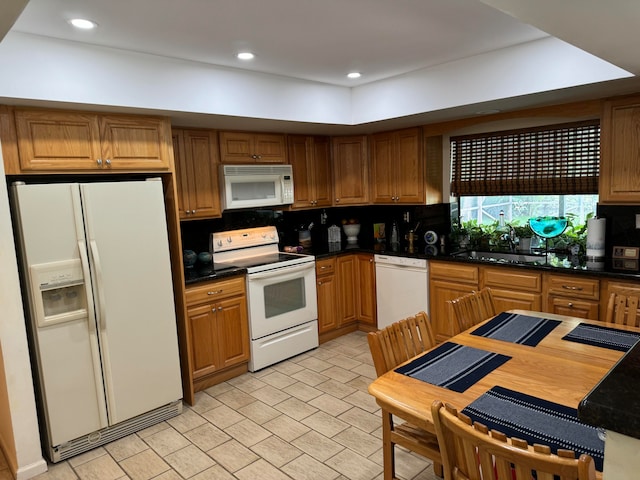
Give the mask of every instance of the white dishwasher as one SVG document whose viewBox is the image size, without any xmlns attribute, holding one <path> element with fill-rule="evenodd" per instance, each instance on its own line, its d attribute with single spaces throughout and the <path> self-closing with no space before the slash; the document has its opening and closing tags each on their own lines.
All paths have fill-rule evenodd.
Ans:
<svg viewBox="0 0 640 480">
<path fill-rule="evenodd" d="M 429 312 L 428 269 L 428 264 L 426 259 L 413 258 L 375 254 L 377 317 L 377 326 L 381 329 L 396 321 L 416 314 L 421 311 Z"/>
</svg>

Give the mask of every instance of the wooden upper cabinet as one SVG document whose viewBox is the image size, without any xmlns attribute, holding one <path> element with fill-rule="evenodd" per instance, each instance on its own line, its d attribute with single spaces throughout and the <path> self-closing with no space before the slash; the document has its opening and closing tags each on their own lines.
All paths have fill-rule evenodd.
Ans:
<svg viewBox="0 0 640 480">
<path fill-rule="evenodd" d="M 171 129 L 169 119 L 157 117 L 143 117 L 119 115 L 99 115 L 101 141 L 104 166 L 109 167 L 107 162 L 111 161 L 111 168 L 115 169 L 138 170 L 165 170 L 170 168 L 171 153 L 169 140 L 171 136 Z"/>
<path fill-rule="evenodd" d="M 333 156 L 332 160 L 334 185 L 334 198 L 333 205 L 358 205 L 367 204 L 369 200 L 368 183 L 367 136 L 346 136 L 344 137 L 332 137 L 332 148 Z"/>
<path fill-rule="evenodd" d="M 20 169 L 25 172 L 80 171 L 106 171 L 111 170 L 134 171 L 165 171 L 171 168 L 171 132 L 168 118 L 127 115 L 104 115 L 89 113 L 34 109 L 15 109 L 15 118 L 19 153 Z"/>
<path fill-rule="evenodd" d="M 601 149 L 599 191 L 599 202 L 613 204 L 640 204 L 640 96 L 605 101 L 601 125 Z"/>
<path fill-rule="evenodd" d="M 208 130 L 173 129 L 174 155 L 177 180 L 179 214 L 181 219 L 190 219 L 213 218 L 221 216 L 220 200 L 218 184 L 218 149 L 216 132 Z"/>
<path fill-rule="evenodd" d="M 417 204 L 424 203 L 424 162 L 422 152 L 422 131 L 418 128 L 397 131 L 380 133 L 371 136 L 371 195 L 373 203 L 398 204 Z"/>
<path fill-rule="evenodd" d="M 220 155 L 222 163 L 244 164 L 259 163 L 287 163 L 286 152 L 287 148 L 286 144 L 285 135 L 279 134 L 254 133 L 246 132 L 230 132 L 226 131 L 219 133 L 220 143 Z"/>
<path fill-rule="evenodd" d="M 332 206 L 332 182 L 330 156 L 330 140 L 326 137 L 291 135 L 288 138 L 288 159 L 293 168 L 294 190 L 295 201 L 292 206 L 294 209 Z"/>
</svg>

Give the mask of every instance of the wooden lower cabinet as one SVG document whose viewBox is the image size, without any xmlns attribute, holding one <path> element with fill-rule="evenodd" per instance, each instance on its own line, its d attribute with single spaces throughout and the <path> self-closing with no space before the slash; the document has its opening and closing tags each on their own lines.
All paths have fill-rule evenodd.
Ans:
<svg viewBox="0 0 640 480">
<path fill-rule="evenodd" d="M 338 312 L 336 299 L 338 298 L 338 291 L 335 272 L 335 257 L 328 258 L 316 261 L 316 283 L 318 318 L 318 329 L 321 336 L 338 328 Z"/>
<path fill-rule="evenodd" d="M 480 288 L 487 287 L 491 289 L 493 300 L 497 311 L 504 311 L 512 309 L 519 309 L 540 311 L 542 307 L 542 274 L 538 272 L 526 271 L 517 268 L 487 267 L 481 267 L 481 275 Z"/>
<path fill-rule="evenodd" d="M 376 330 L 375 272 L 372 254 L 358 253 L 318 259 L 316 263 L 316 285 L 318 308 L 318 326 L 321 343 L 357 329 L 368 331 Z"/>
<path fill-rule="evenodd" d="M 377 324 L 376 291 L 375 269 L 374 258 L 372 254 L 355 254 L 356 262 L 356 271 L 357 275 L 356 284 L 358 288 L 356 311 L 358 320 L 361 326 L 365 325 L 371 327 L 371 331 L 375 329 Z"/>
<path fill-rule="evenodd" d="M 544 282 L 546 302 L 545 301 L 544 311 L 558 314 L 567 315 L 594 320 L 600 320 L 600 281 L 596 278 L 584 277 L 573 275 L 564 275 L 560 274 L 546 273 L 544 277 Z"/>
<path fill-rule="evenodd" d="M 231 378 L 247 371 L 247 366 L 250 356 L 247 306 L 245 284 L 245 278 L 241 276 L 227 279 L 203 283 L 186 289 L 187 307 L 187 318 L 189 329 L 189 345 L 194 391 L 198 391 Z"/>
<path fill-rule="evenodd" d="M 430 317 L 435 337 L 437 342 L 447 341 L 458 330 L 454 322 L 453 310 L 446 302 L 478 289 L 479 281 L 479 267 L 474 265 L 443 261 L 429 261 L 429 289 Z"/>
<path fill-rule="evenodd" d="M 356 302 L 357 296 L 357 288 L 355 283 L 356 277 L 356 255 L 343 255 L 336 258 L 336 267 L 338 283 L 338 303 L 339 307 L 338 314 L 338 327 L 342 327 L 357 322 Z"/>
</svg>

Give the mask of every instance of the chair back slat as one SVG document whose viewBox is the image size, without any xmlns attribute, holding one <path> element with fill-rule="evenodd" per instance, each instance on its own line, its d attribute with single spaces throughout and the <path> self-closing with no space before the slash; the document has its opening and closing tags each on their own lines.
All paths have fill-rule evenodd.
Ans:
<svg viewBox="0 0 640 480">
<path fill-rule="evenodd" d="M 470 293 L 449 301 L 454 313 L 455 319 L 454 325 L 456 333 L 466 330 L 491 317 L 497 314 L 490 288 L 486 287 L 480 290 Z"/>
<path fill-rule="evenodd" d="M 639 300 L 638 296 L 618 294 L 614 292 L 610 296 L 607 306 L 605 322 L 618 325 L 640 326 L 638 322 L 640 315 L 638 308 Z"/>
<path fill-rule="evenodd" d="M 573 452 L 563 451 L 552 455 L 550 447 L 540 445 L 530 446 L 523 439 L 509 438 L 500 432 L 492 431 L 488 432 L 486 428 L 477 423 L 470 425 L 468 419 L 458 413 L 456 409 L 439 401 L 432 403 L 432 415 L 442 457 L 445 478 L 508 480 L 531 480 L 533 472 L 538 480 L 550 480 L 557 478 L 564 480 L 594 480 L 596 476 L 593 458 L 585 454 L 576 459 Z"/>
<path fill-rule="evenodd" d="M 400 320 L 376 332 L 369 332 L 368 340 L 377 375 L 379 376 L 394 368 L 409 359 L 435 346 L 433 331 L 428 316 L 425 312 L 419 312 L 415 316 Z"/>
</svg>

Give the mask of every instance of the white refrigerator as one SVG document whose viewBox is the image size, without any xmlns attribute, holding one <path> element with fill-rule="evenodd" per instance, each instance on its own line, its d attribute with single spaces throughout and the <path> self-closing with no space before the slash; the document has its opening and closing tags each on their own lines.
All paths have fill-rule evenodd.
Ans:
<svg viewBox="0 0 640 480">
<path fill-rule="evenodd" d="M 177 415 L 182 411 L 182 393 L 177 334 L 162 183 L 158 178 L 144 181 L 26 184 L 17 181 L 12 187 L 13 211 L 18 240 L 32 359 L 38 394 L 42 438 L 49 457 L 54 463 Z"/>
</svg>

